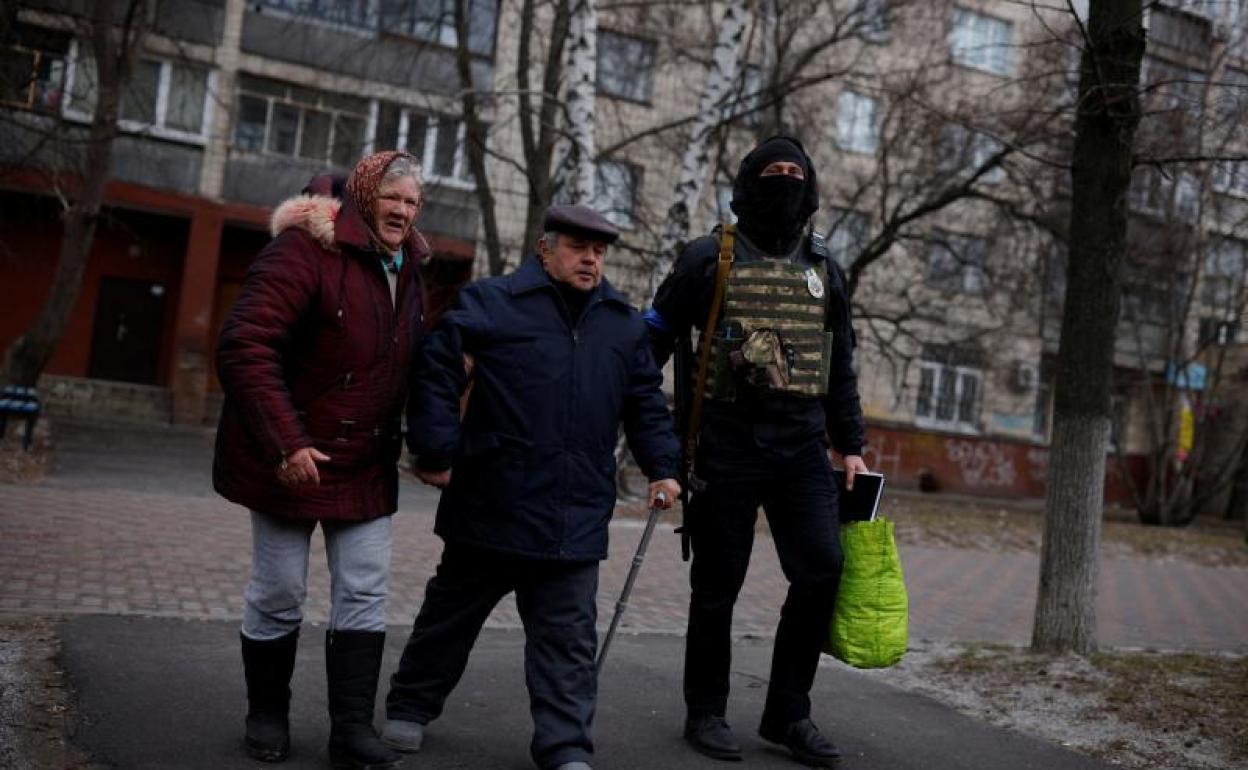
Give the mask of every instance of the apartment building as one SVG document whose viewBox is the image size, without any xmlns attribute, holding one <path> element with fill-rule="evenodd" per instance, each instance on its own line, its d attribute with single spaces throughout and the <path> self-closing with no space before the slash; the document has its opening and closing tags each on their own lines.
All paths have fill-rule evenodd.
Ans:
<svg viewBox="0 0 1248 770">
<path fill-rule="evenodd" d="M 814 222 L 856 281 L 861 389 L 871 429 L 868 461 L 901 483 L 983 494 L 1042 496 L 1064 259 L 1060 236 L 1070 192 L 1061 165 L 1069 146 L 1079 51 L 1069 15 L 1002 0 L 849 0 L 833 4 L 793 1 L 754 15 L 745 34 L 735 93 L 712 148 L 692 236 L 727 218 L 735 164 L 760 133 L 776 126 L 798 133 L 818 164 L 823 205 Z M 268 208 L 322 170 L 345 170 L 356 156 L 375 149 L 402 147 L 422 158 L 430 190 L 421 224 L 435 245 L 434 281 L 449 292 L 470 273 L 486 273 L 477 185 L 468 169 L 452 0 L 161 0 L 123 108 L 105 219 L 70 329 L 48 372 L 67 399 L 130 398 L 178 421 L 213 418 L 212 340 L 250 259 L 264 243 Z M 1248 170 L 1236 115 L 1248 114 L 1244 38 L 1248 1 L 1164 3 L 1150 11 L 1145 97 L 1155 118 L 1142 131 L 1142 153 L 1224 159 L 1140 166 L 1131 195 L 1133 242 L 1140 245 L 1126 282 L 1115 444 L 1129 455 L 1138 454 L 1150 396 L 1180 380 L 1192 389 L 1209 356 L 1174 358 L 1174 327 L 1189 353 L 1211 339 L 1220 350 L 1242 345 Z M 625 232 L 607 273 L 641 305 L 653 283 L 657 245 L 722 11 L 714 4 L 619 4 L 597 13 L 596 204 Z M 50 276 L 58 233 L 55 170 L 71 171 L 60 136 L 79 132 L 91 113 L 91 65 L 73 31 L 84 2 L 26 2 L 17 11 L 5 46 L 6 68 L 30 71 L 21 93 L 6 93 L 0 127 L 0 245 L 0 301 L 15 309 L 0 322 L 0 344 L 7 344 L 33 316 Z M 487 168 L 504 255 L 512 264 L 532 247 L 524 242 L 529 189 L 517 116 L 524 3 L 471 0 L 469 8 L 473 87 L 487 98 L 481 117 L 490 125 Z M 532 89 L 550 45 L 551 8 L 534 3 L 536 34 L 526 43 Z M 1172 319 L 1179 296 L 1194 297 L 1194 310 Z M 1110 496 L 1125 499 L 1123 485 L 1111 477 Z"/>
<path fill-rule="evenodd" d="M 195 423 L 215 420 L 216 383 L 211 359 L 215 336 L 251 260 L 266 242 L 270 207 L 299 191 L 313 175 L 327 171 L 347 172 L 358 158 L 371 150 L 402 146 L 423 159 L 428 186 L 421 224 L 435 250 L 430 276 L 444 290 L 435 303 L 470 275 L 479 219 L 463 157 L 464 128 L 456 117 L 458 85 L 451 48 L 456 34 L 440 3 L 304 2 L 297 0 L 165 0 L 150 4 L 152 13 L 133 74 L 123 91 L 105 212 L 69 328 L 47 371 L 44 395 L 64 410 Z M 52 279 L 60 235 L 58 190 L 74 184 L 96 95 L 95 65 L 82 34 L 90 2 L 19 3 L 6 23 L 0 131 L 0 277 L 0 345 L 7 346 L 33 319 Z M 493 2 L 474 2 L 470 39 L 473 78 L 483 89 L 492 83 L 496 19 Z"/>
</svg>

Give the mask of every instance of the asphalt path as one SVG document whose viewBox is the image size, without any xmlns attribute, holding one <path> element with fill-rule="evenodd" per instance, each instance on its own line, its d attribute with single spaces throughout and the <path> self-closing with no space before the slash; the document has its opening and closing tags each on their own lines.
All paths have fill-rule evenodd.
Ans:
<svg viewBox="0 0 1248 770">
<path fill-rule="evenodd" d="M 68 618 L 61 626 L 62 662 L 78 698 L 79 723 L 73 739 L 95 759 L 114 767 L 133 769 L 274 767 L 247 760 L 240 746 L 245 700 L 236 622 L 91 615 Z M 1012 731 L 983 724 L 919 695 L 893 688 L 830 661 L 820 672 L 812 695 L 816 720 L 846 754 L 837 767 L 845 769 L 934 770 L 1108 770 L 1111 766 Z M 764 699 L 771 641 L 745 638 L 735 645 L 729 720 L 744 745 L 746 764 L 721 763 L 697 755 L 680 739 L 683 714 L 679 683 L 684 640 L 670 635 L 617 636 L 602 672 L 595 729 L 597 769 L 667 768 L 797 768 L 786 752 L 759 739 L 754 732 Z M 404 768 L 532 769 L 527 751 L 531 731 L 522 667 L 523 635 L 519 631 L 486 630 L 478 642 L 463 680 L 451 697 L 444 715 L 428 728 L 425 749 L 405 760 Z M 323 627 L 305 626 L 292 687 L 292 753 L 283 768 L 327 768 Z M 395 627 L 388 637 L 378 709 L 379 721 L 385 680 L 397 661 L 407 630 Z"/>
</svg>

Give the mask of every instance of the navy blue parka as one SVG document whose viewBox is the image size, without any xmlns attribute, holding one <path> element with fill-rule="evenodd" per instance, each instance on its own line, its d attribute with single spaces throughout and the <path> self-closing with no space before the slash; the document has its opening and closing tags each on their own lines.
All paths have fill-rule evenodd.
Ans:
<svg viewBox="0 0 1248 770">
<path fill-rule="evenodd" d="M 452 469 L 452 479 L 440 498 L 435 531 L 442 539 L 530 557 L 571 561 L 601 560 L 607 557 L 607 527 L 615 501 L 615 443 L 621 422 L 640 469 L 652 480 L 676 477 L 679 449 L 642 317 L 605 279 L 594 291 L 579 318 L 570 318 L 566 303 L 536 258 L 528 258 L 510 275 L 480 280 L 462 289 L 455 304 L 425 341 L 414 368 L 408 410 L 408 443 L 421 469 Z M 473 386 L 461 424 L 460 398 L 468 383 L 463 355 L 473 357 Z"/>
</svg>

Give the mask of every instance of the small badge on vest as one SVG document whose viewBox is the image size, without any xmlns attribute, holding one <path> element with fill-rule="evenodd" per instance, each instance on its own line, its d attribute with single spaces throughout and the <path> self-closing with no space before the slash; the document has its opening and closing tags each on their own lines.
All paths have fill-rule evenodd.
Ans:
<svg viewBox="0 0 1248 770">
<path fill-rule="evenodd" d="M 806 268 L 805 275 L 807 287 L 810 294 L 815 298 L 819 299 L 823 298 L 825 290 L 822 282 L 814 268 Z"/>
</svg>

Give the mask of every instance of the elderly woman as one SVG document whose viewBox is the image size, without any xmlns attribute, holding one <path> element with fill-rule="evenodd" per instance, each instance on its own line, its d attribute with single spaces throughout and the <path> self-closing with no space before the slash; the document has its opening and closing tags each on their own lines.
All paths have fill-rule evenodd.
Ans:
<svg viewBox="0 0 1248 770">
<path fill-rule="evenodd" d="M 400 424 L 410 358 L 423 327 L 423 290 L 418 269 L 430 250 L 413 225 L 423 201 L 419 166 L 409 154 L 385 151 L 362 159 L 348 178 L 342 200 L 332 195 L 330 177 L 318 177 L 303 194 L 279 205 L 272 218 L 273 239 L 252 263 L 241 293 L 222 328 L 217 355 L 218 371 L 226 396 L 217 438 L 213 475 L 216 491 L 250 510 L 253 539 L 252 575 L 245 590 L 241 640 L 248 699 L 245 746 L 251 758 L 280 762 L 289 751 L 289 688 L 306 590 L 310 537 L 319 521 L 323 533 L 331 578 L 331 612 L 325 647 L 331 732 L 329 752 L 335 768 L 390 768 L 400 759 L 381 743 L 373 729 L 373 707 L 383 650 L 391 541 L 391 515 L 396 509 Z"/>
</svg>

